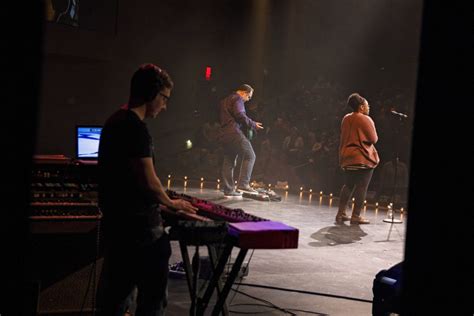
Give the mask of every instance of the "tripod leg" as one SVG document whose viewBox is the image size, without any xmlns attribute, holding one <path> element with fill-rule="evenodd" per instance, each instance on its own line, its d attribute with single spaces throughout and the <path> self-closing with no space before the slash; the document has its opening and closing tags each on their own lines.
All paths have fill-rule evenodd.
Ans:
<svg viewBox="0 0 474 316">
<path fill-rule="evenodd" d="M 200 270 L 200 263 L 199 246 L 195 246 L 195 254 L 193 255 L 192 264 L 193 275 L 192 282 L 192 288 L 193 292 L 191 296 L 192 298 L 190 313 L 190 315 L 195 315 L 196 310 L 197 296 L 197 292 L 198 282 Z"/>
<path fill-rule="evenodd" d="M 185 271 L 188 288 L 189 291 L 192 304 L 191 303 L 190 314 L 191 316 L 195 315 L 195 303 L 196 299 L 195 290 L 193 286 L 194 282 L 193 269 L 191 265 L 188 252 L 187 247 L 185 242 L 180 240 L 179 243 Z"/>
<path fill-rule="evenodd" d="M 232 252 L 233 244 L 231 240 L 227 240 L 224 245 L 224 247 L 220 255 L 218 262 L 213 271 L 213 274 L 211 279 L 201 300 L 199 300 L 198 309 L 198 314 L 203 314 L 209 302 L 215 288 L 223 272 L 228 259 Z"/>
<path fill-rule="evenodd" d="M 235 261 L 231 271 L 227 278 L 227 279 L 221 294 L 218 298 L 218 300 L 212 312 L 212 316 L 218 316 L 222 309 L 225 303 L 228 294 L 241 268 L 243 262 L 247 253 L 248 249 L 241 249 Z"/>
<path fill-rule="evenodd" d="M 208 245 L 209 256 L 213 270 L 216 268 L 218 261 L 217 253 L 214 245 Z M 218 297 L 221 295 L 222 291 L 222 283 L 220 278 L 217 280 L 216 289 Z M 227 304 L 223 305 L 222 315 L 227 316 L 225 315 L 229 315 Z"/>
</svg>

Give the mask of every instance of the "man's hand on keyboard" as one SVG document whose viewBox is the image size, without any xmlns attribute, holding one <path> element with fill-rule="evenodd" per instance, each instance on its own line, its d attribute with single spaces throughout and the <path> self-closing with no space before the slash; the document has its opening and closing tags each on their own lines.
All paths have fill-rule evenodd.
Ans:
<svg viewBox="0 0 474 316">
<path fill-rule="evenodd" d="M 181 199 L 174 199 L 176 200 L 172 200 L 172 208 L 173 208 L 179 211 L 183 211 L 188 213 L 197 214 L 195 213 L 199 210 L 189 202 Z"/>
</svg>

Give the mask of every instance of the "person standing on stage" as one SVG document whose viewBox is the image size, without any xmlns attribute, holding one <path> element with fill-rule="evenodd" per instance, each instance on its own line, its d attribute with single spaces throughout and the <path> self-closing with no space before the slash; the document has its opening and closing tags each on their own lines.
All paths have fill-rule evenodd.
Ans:
<svg viewBox="0 0 474 316">
<path fill-rule="evenodd" d="M 102 227 L 105 248 L 103 268 L 98 291 L 98 306 L 103 316 L 125 315 L 136 287 L 138 291 L 135 315 L 163 315 L 167 302 L 168 265 L 171 252 L 170 242 L 163 225 L 159 203 L 179 212 L 196 213 L 197 209 L 188 202 L 180 199 L 170 200 L 155 172 L 153 142 L 144 119 L 157 117 L 162 111 L 166 110 L 173 86 L 173 82 L 167 72 L 152 64 L 143 64 L 134 74 L 131 80 L 129 102 L 113 114 L 106 122 L 101 134 L 98 163 L 99 173 L 99 205 L 103 214 Z"/>
<path fill-rule="evenodd" d="M 241 156 L 242 160 L 237 188 L 240 191 L 257 192 L 250 185 L 250 180 L 256 156 L 250 141 L 244 134 L 244 130 L 252 133 L 263 128 L 262 123 L 253 121 L 246 114 L 244 103 L 248 101 L 252 98 L 254 90 L 250 85 L 243 84 L 234 92 L 222 100 L 219 105 L 220 134 L 218 140 L 224 148 L 224 158 L 222 168 L 223 186 L 224 196 L 240 196 L 241 192 L 234 191 L 234 170 L 236 166 L 238 156 Z"/>
<path fill-rule="evenodd" d="M 336 223 L 341 224 L 349 219 L 351 224 L 370 224 L 369 220 L 361 217 L 360 215 L 373 172 L 380 160 L 376 149 L 374 145 L 378 140 L 377 134 L 374 122 L 369 116 L 370 107 L 366 99 L 361 96 L 357 93 L 354 93 L 349 96 L 347 104 L 354 111 L 344 116 L 341 125 L 341 130 L 339 152 L 339 163 L 344 173 L 344 184 L 341 189 L 338 212 L 336 216 Z M 346 209 L 348 202 L 353 194 L 354 200 L 354 206 L 351 217 L 346 215 Z"/>
</svg>

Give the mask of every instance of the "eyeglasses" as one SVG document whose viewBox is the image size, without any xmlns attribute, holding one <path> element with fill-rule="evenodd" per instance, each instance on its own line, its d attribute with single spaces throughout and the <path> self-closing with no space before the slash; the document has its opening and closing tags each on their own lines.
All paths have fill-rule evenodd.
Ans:
<svg viewBox="0 0 474 316">
<path fill-rule="evenodd" d="M 170 98 L 170 96 L 168 96 L 160 92 L 159 91 L 159 95 L 160 95 L 164 98 L 166 102 L 168 102 Z"/>
</svg>

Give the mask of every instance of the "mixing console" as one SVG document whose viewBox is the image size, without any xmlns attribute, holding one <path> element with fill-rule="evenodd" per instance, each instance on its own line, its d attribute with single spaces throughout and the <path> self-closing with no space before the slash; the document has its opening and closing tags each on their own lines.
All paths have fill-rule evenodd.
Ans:
<svg viewBox="0 0 474 316">
<path fill-rule="evenodd" d="M 30 193 L 30 226 L 33 233 L 78 232 L 89 231 L 95 228 L 102 215 L 97 204 L 96 164 L 92 163 L 85 164 L 80 161 L 74 160 L 61 155 L 50 155 L 46 156 L 35 156 L 33 162 L 32 177 Z"/>
</svg>

